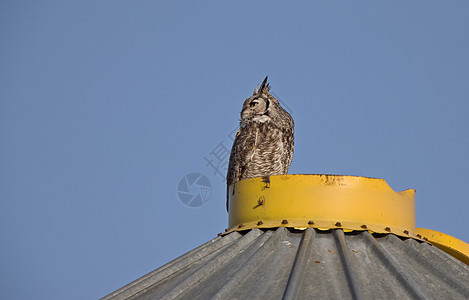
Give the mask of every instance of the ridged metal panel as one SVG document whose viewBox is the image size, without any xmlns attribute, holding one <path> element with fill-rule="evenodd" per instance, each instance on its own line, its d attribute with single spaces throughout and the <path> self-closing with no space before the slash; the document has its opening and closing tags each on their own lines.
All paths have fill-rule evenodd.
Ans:
<svg viewBox="0 0 469 300">
<path fill-rule="evenodd" d="M 282 228 L 267 230 L 254 229 L 243 233 L 234 232 L 222 237 L 218 237 L 191 251 L 107 296 L 102 299 L 285 299 L 469 299 L 469 266 L 427 243 L 417 241 L 413 239 L 402 239 L 392 234 L 371 235 L 368 231 L 345 233 L 340 229 L 323 231 L 310 228 L 302 231 Z"/>
</svg>

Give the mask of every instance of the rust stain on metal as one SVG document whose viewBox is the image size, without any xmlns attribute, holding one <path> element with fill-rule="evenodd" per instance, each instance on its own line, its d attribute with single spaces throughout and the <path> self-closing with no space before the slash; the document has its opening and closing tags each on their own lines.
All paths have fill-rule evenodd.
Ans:
<svg viewBox="0 0 469 300">
<path fill-rule="evenodd" d="M 258 205 L 263 205 L 265 202 L 265 197 L 264 196 L 260 196 L 258 200 Z"/>
<path fill-rule="evenodd" d="M 332 175 L 324 174 L 326 175 L 321 175 L 322 180 L 323 180 L 325 185 L 329 185 L 331 186 L 338 185 L 342 186 L 348 184 L 344 183 L 343 177 L 339 175 Z"/>
<path fill-rule="evenodd" d="M 257 201 L 257 205 L 254 206 L 253 209 L 257 208 L 265 204 L 265 198 L 264 196 L 260 196 L 258 200 Z"/>
<path fill-rule="evenodd" d="M 262 181 L 265 185 L 262 188 L 262 190 L 264 190 L 268 188 L 270 188 L 270 176 L 264 176 L 262 177 Z"/>
</svg>

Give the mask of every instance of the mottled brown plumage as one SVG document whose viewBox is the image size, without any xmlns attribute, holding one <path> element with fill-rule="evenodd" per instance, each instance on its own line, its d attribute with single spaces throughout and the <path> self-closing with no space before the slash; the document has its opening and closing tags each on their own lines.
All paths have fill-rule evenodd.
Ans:
<svg viewBox="0 0 469 300">
<path fill-rule="evenodd" d="M 227 210 L 229 206 L 229 186 L 243 179 L 256 177 L 287 174 L 292 160 L 294 147 L 294 123 L 292 117 L 282 108 L 277 100 L 269 93 L 270 88 L 266 77 L 260 87 L 254 91 L 253 95 L 245 100 L 243 106 L 241 113 L 240 128 L 237 133 L 231 151 L 227 176 Z"/>
</svg>

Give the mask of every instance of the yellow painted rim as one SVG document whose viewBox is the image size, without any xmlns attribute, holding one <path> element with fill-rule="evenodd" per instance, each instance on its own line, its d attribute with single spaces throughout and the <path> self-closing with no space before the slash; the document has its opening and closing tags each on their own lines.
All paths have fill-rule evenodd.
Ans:
<svg viewBox="0 0 469 300">
<path fill-rule="evenodd" d="M 394 192 L 383 179 L 338 175 L 277 175 L 260 178 L 254 178 L 243 180 L 231 186 L 229 190 L 229 227 L 231 231 L 252 228 L 291 227 L 300 228 L 310 227 L 322 229 L 341 228 L 348 230 L 367 230 L 379 233 L 393 233 L 401 236 L 418 238 L 415 234 L 415 191 L 411 189 L 400 192 Z"/>
<path fill-rule="evenodd" d="M 225 233 L 256 228 L 269 228 L 286 227 L 299 229 L 316 228 L 320 230 L 341 229 L 345 231 L 368 231 L 374 233 L 392 234 L 427 241 L 468 264 L 469 264 L 469 245 L 457 239 L 435 231 L 415 227 L 415 190 L 409 189 L 398 192 L 394 191 L 383 179 L 353 176 L 337 175 L 276 175 L 246 179 L 229 186 L 229 226 Z"/>
<path fill-rule="evenodd" d="M 428 229 L 420 228 L 416 228 L 416 234 L 421 236 L 425 240 L 456 258 L 460 260 L 469 265 L 469 245 L 463 241 L 456 238 L 440 232 Z"/>
</svg>

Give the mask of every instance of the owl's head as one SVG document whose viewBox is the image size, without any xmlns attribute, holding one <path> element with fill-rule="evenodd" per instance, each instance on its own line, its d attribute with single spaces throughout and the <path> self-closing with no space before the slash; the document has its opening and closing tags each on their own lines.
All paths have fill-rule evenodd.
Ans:
<svg viewBox="0 0 469 300">
<path fill-rule="evenodd" d="M 264 122 L 272 119 L 269 114 L 273 107 L 279 106 L 278 101 L 269 93 L 270 89 L 270 86 L 267 82 L 267 76 L 266 76 L 260 87 L 255 89 L 253 95 L 245 100 L 243 106 L 241 113 L 241 122 L 245 123 L 249 121 L 255 121 Z"/>
</svg>

